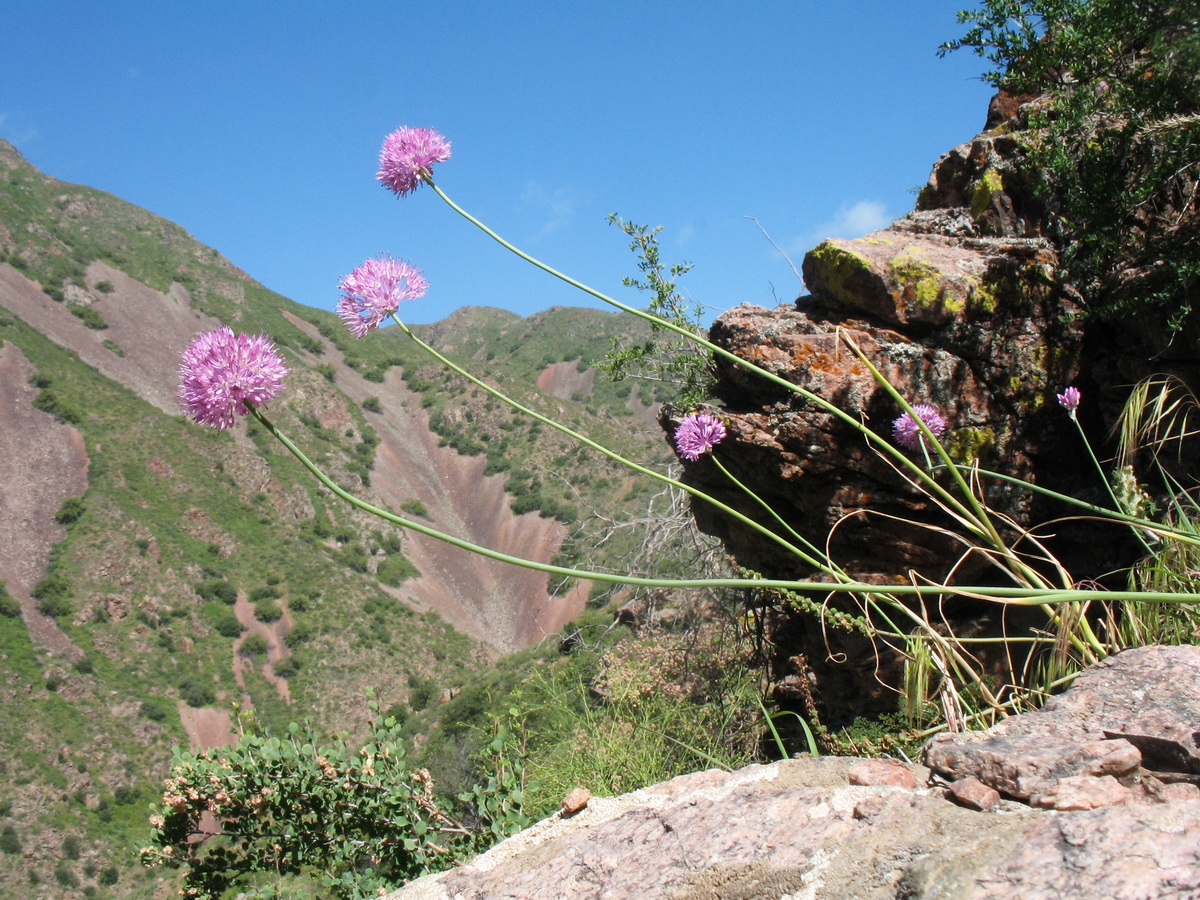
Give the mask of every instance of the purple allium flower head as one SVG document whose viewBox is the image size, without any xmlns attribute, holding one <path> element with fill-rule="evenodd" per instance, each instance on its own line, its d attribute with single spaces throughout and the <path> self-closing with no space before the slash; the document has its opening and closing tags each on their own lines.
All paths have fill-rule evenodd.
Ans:
<svg viewBox="0 0 1200 900">
<path fill-rule="evenodd" d="M 678 454 L 686 460 L 695 461 L 710 450 L 726 436 L 726 429 L 721 420 L 713 415 L 705 413 L 690 414 L 682 420 L 675 433 L 675 444 Z"/>
<path fill-rule="evenodd" d="M 430 129 L 401 127 L 385 138 L 380 157 L 380 168 L 376 178 L 385 186 L 399 196 L 403 196 L 415 190 L 424 179 L 428 178 L 433 164 L 447 160 L 451 154 L 451 146 L 444 136 Z"/>
<path fill-rule="evenodd" d="M 924 437 L 916 421 L 908 413 L 904 413 L 893 421 L 893 432 L 894 438 L 898 444 L 910 450 L 920 450 L 924 443 Z M 928 428 L 936 438 L 940 438 L 946 427 L 946 421 L 933 406 L 926 404 L 915 404 L 912 409 L 920 419 Z"/>
<path fill-rule="evenodd" d="M 1076 419 L 1076 412 L 1079 406 L 1081 399 L 1081 393 L 1079 389 L 1073 386 L 1069 386 L 1061 393 L 1056 395 L 1058 402 L 1068 413 L 1072 419 Z"/>
<path fill-rule="evenodd" d="M 376 327 L 389 315 L 395 312 L 402 301 L 414 299 L 424 295 L 428 287 L 428 283 L 419 269 L 405 262 L 398 261 L 385 254 L 376 259 L 369 259 L 340 281 L 341 296 L 334 309 L 355 336 L 360 338 Z"/>
<path fill-rule="evenodd" d="M 259 406 L 279 393 L 287 372 L 282 357 L 271 340 L 265 335 L 250 336 L 242 332 L 235 336 L 230 327 L 221 327 L 214 330 L 197 334 L 184 352 L 179 370 L 181 381 L 178 395 L 182 408 L 195 422 L 222 430 L 233 426 L 235 414 L 246 416 L 250 406 Z"/>
</svg>

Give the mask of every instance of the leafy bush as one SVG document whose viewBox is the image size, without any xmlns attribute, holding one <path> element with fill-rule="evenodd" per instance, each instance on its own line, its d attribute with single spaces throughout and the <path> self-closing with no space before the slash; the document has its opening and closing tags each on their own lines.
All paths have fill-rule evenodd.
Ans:
<svg viewBox="0 0 1200 900">
<path fill-rule="evenodd" d="M 69 615 L 73 609 L 70 599 L 71 589 L 69 582 L 62 576 L 58 574 L 52 574 L 42 579 L 36 584 L 31 592 L 32 597 L 37 600 L 37 609 L 44 615 L 52 617 L 59 617 Z"/>
<path fill-rule="evenodd" d="M 224 610 L 218 615 L 213 617 L 212 622 L 213 629 L 219 634 L 225 637 L 232 638 L 236 638 L 241 634 L 243 627 L 232 610 Z"/>
<path fill-rule="evenodd" d="M 18 833 L 13 825 L 7 824 L 0 833 L 0 851 L 12 855 L 21 853 L 22 848 Z"/>
<path fill-rule="evenodd" d="M 428 518 L 428 511 L 424 503 L 420 500 L 416 498 L 412 498 L 403 502 L 400 507 L 401 511 L 408 515 Z"/>
<path fill-rule="evenodd" d="M 78 520 L 82 515 L 85 509 L 84 503 L 81 498 L 66 498 L 55 515 L 55 521 L 64 525 L 70 524 Z"/>
<path fill-rule="evenodd" d="M 160 722 L 166 719 L 171 708 L 169 703 L 163 698 L 155 696 L 149 698 L 141 703 L 140 710 L 140 714 L 145 718 L 151 721 Z"/>
<path fill-rule="evenodd" d="M 215 691 L 210 683 L 201 682 L 194 677 L 189 676 L 179 683 L 180 697 L 189 707 L 198 708 L 213 705 L 216 701 Z"/>
<path fill-rule="evenodd" d="M 111 281 L 107 280 L 100 280 L 94 286 L 97 291 L 101 293 L 112 293 L 115 289 Z"/>
<path fill-rule="evenodd" d="M 42 389 L 32 402 L 34 407 L 53 416 L 62 423 L 69 424 L 77 424 L 82 421 L 82 416 L 77 410 L 62 401 L 55 392 L 48 389 Z"/>
<path fill-rule="evenodd" d="M 1047 93 L 1049 106 L 1031 116 L 1029 131 L 1016 136 L 1028 147 L 1027 169 L 1041 182 L 1042 193 L 1051 206 L 1070 280 L 1083 291 L 1094 315 L 1122 318 L 1151 303 L 1164 310 L 1169 328 L 1178 329 L 1192 314 L 1196 285 L 1200 277 L 1200 215 L 1196 199 L 1200 176 L 1194 163 L 1200 153 L 1200 31 L 1196 26 L 1196 4 L 1134 3 L 1127 0 L 984 0 L 979 10 L 959 12 L 959 21 L 970 26 L 963 38 L 942 45 L 941 54 L 967 47 L 996 66 L 984 79 L 1018 93 Z"/>
<path fill-rule="evenodd" d="M 397 587 L 410 578 L 418 577 L 420 573 L 413 563 L 401 555 L 394 555 L 389 557 L 378 566 L 377 577 L 381 582 L 390 586 Z"/>
<path fill-rule="evenodd" d="M 378 414 L 382 413 L 382 409 L 379 398 L 376 396 L 370 396 L 365 399 L 361 405 L 364 410 Z"/>
<path fill-rule="evenodd" d="M 238 654 L 245 657 L 254 657 L 263 656 L 267 654 L 269 650 L 269 645 L 265 638 L 257 634 L 251 634 L 244 639 L 238 650 Z"/>
<path fill-rule="evenodd" d="M 320 895 L 347 900 L 372 896 L 429 871 L 444 868 L 489 839 L 470 832 L 438 804 L 427 771 L 406 772 L 405 752 L 395 720 L 376 716 L 368 744 L 353 748 L 342 738 L 327 741 L 306 725 L 291 724 L 285 737 L 246 733 L 235 747 L 222 749 L 219 759 L 176 749 L 162 805 L 151 818 L 154 846 L 143 850 L 144 865 L 183 868 L 183 888 L 202 898 L 217 898 L 237 888 L 262 897 L 248 885 L 255 873 L 267 872 L 275 882 L 281 876 L 301 876 L 320 882 Z M 191 839 L 201 833 L 200 818 L 211 809 L 223 820 L 222 834 L 200 842 Z M 505 805 L 520 813 L 519 798 Z"/>
<path fill-rule="evenodd" d="M 108 328 L 108 324 L 98 310 L 90 306 L 84 307 L 76 307 L 71 309 L 72 314 L 81 320 L 86 327 L 93 330 L 103 330 Z"/>
<path fill-rule="evenodd" d="M 279 596 L 279 592 L 273 585 L 265 584 L 253 589 L 250 593 L 249 598 L 252 603 L 256 603 L 261 601 L 274 599 Z"/>
<path fill-rule="evenodd" d="M 196 586 L 197 593 L 206 600 L 217 600 L 231 605 L 235 603 L 237 598 L 237 592 L 235 587 L 227 581 L 220 579 L 209 579 Z"/>
<path fill-rule="evenodd" d="M 263 598 L 254 604 L 255 617 L 260 621 L 266 623 L 270 623 L 279 620 L 282 616 L 282 611 L 275 600 L 271 598 Z"/>
<path fill-rule="evenodd" d="M 0 616 L 12 618 L 19 617 L 21 614 L 20 603 L 8 593 L 5 582 L 0 580 Z"/>
</svg>

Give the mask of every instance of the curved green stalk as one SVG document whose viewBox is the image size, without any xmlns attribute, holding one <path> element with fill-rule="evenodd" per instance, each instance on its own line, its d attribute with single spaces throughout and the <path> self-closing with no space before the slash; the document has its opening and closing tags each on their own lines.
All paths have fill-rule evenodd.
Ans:
<svg viewBox="0 0 1200 900">
<path fill-rule="evenodd" d="M 1121 509 L 1121 505 L 1110 482 L 1098 460 L 1092 447 L 1073 409 L 1069 414 L 1078 432 L 1090 459 L 1101 480 L 1104 484 L 1110 498 L 1117 509 Z M 1153 550 L 1145 539 L 1141 531 L 1134 527 L 1133 532 L 1148 554 L 1153 554 Z"/>
<path fill-rule="evenodd" d="M 1120 511 L 1105 508 L 1015 477 L 989 470 L 977 469 L 979 473 L 995 479 L 1022 486 L 1032 491 L 1086 510 L 1098 516 L 1134 526 L 1183 543 L 1200 547 L 1200 536 L 1173 528 L 1164 524 L 1130 515 Z M 961 464 L 952 464 L 961 467 Z"/>
<path fill-rule="evenodd" d="M 822 397 L 722 348 L 703 337 L 673 322 L 621 302 L 553 268 L 515 246 L 457 204 L 428 176 L 423 180 L 456 212 L 506 249 L 525 261 L 577 289 L 613 307 L 650 323 L 657 327 L 674 332 L 730 362 L 756 374 L 770 382 L 813 403 L 858 431 L 883 451 L 901 463 L 915 469 L 919 476 L 933 484 L 932 479 L 896 448 L 839 407 Z"/>
<path fill-rule="evenodd" d="M 584 570 L 544 563 L 510 555 L 448 534 L 416 521 L 410 520 L 362 500 L 335 483 L 285 435 L 256 408 L 250 407 L 252 414 L 317 480 L 334 494 L 357 508 L 394 524 L 490 559 L 549 574 L 601 582 L 652 587 L 724 588 L 744 589 L 761 588 L 824 593 L 844 593 L 870 595 L 936 595 L 947 594 L 999 600 L 1014 605 L 1038 605 L 1044 603 L 1066 603 L 1096 598 L 1095 592 L 1075 590 L 980 587 L 959 588 L 940 585 L 882 585 L 859 582 L 832 583 L 765 579 L 730 578 L 689 579 L 650 578 Z M 1106 600 L 1136 600 L 1153 603 L 1185 603 L 1187 596 L 1169 592 L 1124 591 L 1103 594 Z"/>
<path fill-rule="evenodd" d="M 700 490 L 627 459 L 584 435 L 524 405 L 485 382 L 457 364 L 414 334 L 394 312 L 391 317 L 415 343 L 445 366 L 512 408 L 551 427 L 633 471 L 652 478 L 707 502 L 746 525 L 778 543 L 808 564 L 827 572 L 833 573 L 829 565 L 809 555 L 776 533 Z"/>
<path fill-rule="evenodd" d="M 828 555 L 798 533 L 764 500 L 746 486 L 727 469 L 713 453 L 711 457 L 713 462 L 720 471 L 736 486 L 766 511 L 768 515 L 780 525 L 811 552 L 827 559 Z M 822 567 L 827 573 L 848 581 L 852 580 L 843 569 L 830 561 L 829 567 Z"/>
</svg>

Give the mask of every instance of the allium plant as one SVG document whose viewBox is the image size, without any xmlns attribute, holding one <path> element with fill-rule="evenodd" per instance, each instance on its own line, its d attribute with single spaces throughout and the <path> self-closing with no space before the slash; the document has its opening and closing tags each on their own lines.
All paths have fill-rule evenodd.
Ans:
<svg viewBox="0 0 1200 900">
<path fill-rule="evenodd" d="M 935 407 L 927 404 L 918 404 L 913 407 L 914 416 L 907 412 L 896 418 L 893 423 L 893 436 L 897 443 L 909 450 L 928 449 L 925 437 L 918 423 L 918 419 L 926 426 L 936 439 L 940 438 L 947 426 L 946 420 L 937 411 Z"/>
<path fill-rule="evenodd" d="M 705 454 L 710 453 L 715 445 L 726 437 L 726 429 L 721 420 L 715 416 L 707 413 L 687 415 L 680 423 L 675 432 L 675 447 L 680 457 L 689 461 L 695 461 Z"/>
<path fill-rule="evenodd" d="M 430 179 L 433 164 L 449 160 L 451 153 L 451 146 L 444 136 L 430 129 L 402 127 L 387 136 L 381 150 L 377 180 L 400 197 L 415 190 L 422 182 Z"/>
<path fill-rule="evenodd" d="M 252 336 L 242 333 L 235 335 L 229 327 L 223 326 L 196 336 L 183 354 L 180 369 L 179 400 L 187 415 L 198 423 L 222 430 L 232 427 L 235 415 L 244 416 L 278 394 L 288 371 L 282 357 L 272 341 L 263 334 Z"/>
<path fill-rule="evenodd" d="M 376 259 L 369 259 L 341 280 L 340 287 L 342 294 L 336 305 L 335 310 L 352 334 L 360 338 L 379 326 L 385 318 L 397 312 L 402 302 L 418 298 L 426 293 L 428 284 L 420 270 L 406 262 L 398 261 L 385 254 Z"/>
<path fill-rule="evenodd" d="M 1027 636 L 975 639 L 1070 656 L 1059 685 L 1075 671 L 1121 647 L 1111 619 L 1087 614 L 1099 595 L 1081 588 L 1045 548 L 1041 538 L 996 515 L 987 507 L 980 484 L 984 477 L 1005 480 L 1087 509 L 1089 517 L 1117 522 L 1200 548 L 1198 535 L 1111 509 L 1090 506 L 1042 487 L 955 462 L 940 439 L 948 424 L 931 404 L 910 405 L 847 335 L 841 340 L 903 411 L 887 439 L 825 397 L 762 368 L 674 322 L 628 306 L 561 273 L 521 251 L 454 203 L 431 179 L 430 167 L 449 158 L 449 145 L 442 136 L 424 129 L 399 129 L 384 142 L 379 179 L 401 197 L 425 182 L 454 210 L 524 260 L 605 303 L 695 343 L 703 351 L 750 372 L 853 429 L 872 450 L 949 517 L 941 529 L 1003 575 L 982 586 L 936 582 L 910 571 L 887 585 L 858 579 L 799 533 L 766 503 L 734 478 L 711 450 L 726 436 L 724 423 L 708 412 L 685 416 L 674 438 L 678 455 L 691 462 L 708 453 L 711 463 L 751 498 L 763 512 L 763 522 L 677 479 L 623 457 L 603 445 L 508 396 L 420 340 L 397 316 L 401 301 L 423 295 L 427 286 L 418 269 L 385 256 L 368 262 L 344 279 L 338 311 L 353 334 L 363 336 L 390 315 L 402 332 L 433 357 L 492 396 L 633 471 L 688 493 L 787 549 L 814 572 L 814 580 L 766 579 L 749 572 L 735 578 L 664 578 L 595 571 L 536 562 L 473 543 L 364 501 L 337 484 L 263 414 L 261 405 L 279 392 L 286 369 L 278 352 L 265 337 L 234 336 L 228 328 L 199 336 L 183 355 L 181 401 L 195 421 L 220 428 L 231 427 L 235 415 L 253 414 L 332 494 L 381 519 L 479 555 L 557 576 L 642 587 L 733 588 L 773 591 L 820 616 L 827 626 L 854 629 L 912 660 L 923 660 L 938 673 L 945 712 L 941 727 L 988 721 L 1030 701 L 1027 673 L 1012 672 L 1012 683 L 996 686 L 968 639 L 960 639 L 935 616 L 946 598 L 957 596 L 1042 609 L 1047 623 Z M 1103 593 L 1105 608 L 1124 602 L 1178 603 L 1180 592 L 1130 591 Z M 178 851 L 178 830 L 164 830 L 164 816 L 154 861 L 169 862 Z M 1058 398 L 1074 420 L 1081 396 L 1069 387 Z M 835 596 L 858 606 L 858 616 L 827 608 Z M 914 460 L 899 448 L 922 451 L 923 460 Z M 913 684 L 929 684 L 929 678 L 913 677 Z"/>
</svg>

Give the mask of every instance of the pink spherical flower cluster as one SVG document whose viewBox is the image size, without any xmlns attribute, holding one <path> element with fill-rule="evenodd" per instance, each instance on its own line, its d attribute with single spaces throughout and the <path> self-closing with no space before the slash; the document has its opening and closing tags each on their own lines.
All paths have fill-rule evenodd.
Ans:
<svg viewBox="0 0 1200 900">
<path fill-rule="evenodd" d="M 907 412 L 895 419 L 893 423 L 893 435 L 896 442 L 901 446 L 914 451 L 921 449 L 924 444 L 924 437 L 917 422 Z M 913 411 L 927 427 L 935 438 L 940 438 L 946 427 L 946 421 L 933 406 L 926 404 L 917 404 L 913 406 Z"/>
<path fill-rule="evenodd" d="M 401 127 L 386 137 L 380 156 L 380 168 L 376 178 L 385 186 L 399 196 L 403 196 L 415 190 L 423 180 L 429 178 L 432 165 L 450 159 L 451 146 L 444 136 L 430 129 Z"/>
<path fill-rule="evenodd" d="M 178 394 L 181 405 L 189 417 L 199 424 L 207 425 L 222 430 L 233 426 L 235 415 L 247 415 L 251 406 L 258 406 L 277 395 L 282 388 L 287 371 L 282 357 L 272 341 L 265 335 L 250 336 L 242 332 L 235 336 L 231 328 L 225 326 L 198 334 L 184 352 L 179 370 L 181 381 Z"/>
<path fill-rule="evenodd" d="M 353 335 L 360 338 L 379 326 L 386 317 L 397 311 L 401 302 L 423 296 L 428 288 L 428 283 L 418 268 L 384 254 L 377 259 L 369 259 L 348 275 L 342 278 L 339 285 L 342 295 L 336 305 L 335 309 Z"/>
<path fill-rule="evenodd" d="M 726 436 L 726 429 L 721 420 L 713 415 L 705 413 L 687 415 L 680 423 L 675 433 L 675 445 L 678 453 L 684 460 L 695 461 L 708 452 Z"/>
</svg>

